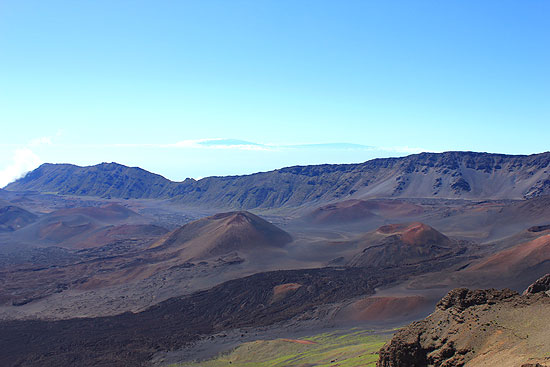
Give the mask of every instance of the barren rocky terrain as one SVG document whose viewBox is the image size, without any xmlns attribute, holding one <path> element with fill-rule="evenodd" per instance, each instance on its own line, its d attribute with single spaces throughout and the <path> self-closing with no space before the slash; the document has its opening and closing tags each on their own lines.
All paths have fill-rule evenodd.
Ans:
<svg viewBox="0 0 550 367">
<path fill-rule="evenodd" d="M 253 175 L 208 178 L 177 183 L 140 169 L 111 163 L 88 167 L 46 164 L 0 191 L 0 354 L 0 364 L 8 366 L 75 365 L 147 365 L 165 354 L 189 359 L 198 344 L 222 351 L 222 334 L 253 341 L 248 335 L 285 337 L 280 330 L 306 330 L 317 333 L 331 327 L 390 328 L 426 317 L 438 305 L 430 317 L 400 331 L 381 354 L 381 366 L 396 366 L 408 359 L 396 351 L 411 351 L 410 341 L 421 335 L 426 362 L 435 366 L 468 365 L 493 365 L 501 355 L 516 363 L 543 363 L 545 356 L 519 353 L 532 350 L 545 334 L 534 323 L 532 315 L 544 320 L 547 302 L 543 292 L 518 295 L 539 277 L 550 272 L 550 199 L 548 195 L 549 153 L 521 156 L 465 152 L 447 152 L 369 161 L 361 164 L 293 167 Z M 529 340 L 514 337 L 529 333 Z M 513 289 L 476 291 L 493 288 Z"/>
<path fill-rule="evenodd" d="M 465 288 L 454 289 L 439 301 L 434 312 L 424 320 L 416 322 L 398 331 L 391 341 L 380 352 L 379 367 L 468 366 L 501 366 L 506 367 L 539 366 L 547 365 L 550 360 L 550 333 L 547 323 L 550 312 L 550 275 L 546 275 L 532 285 L 522 294 L 506 289 L 469 290 Z"/>
</svg>

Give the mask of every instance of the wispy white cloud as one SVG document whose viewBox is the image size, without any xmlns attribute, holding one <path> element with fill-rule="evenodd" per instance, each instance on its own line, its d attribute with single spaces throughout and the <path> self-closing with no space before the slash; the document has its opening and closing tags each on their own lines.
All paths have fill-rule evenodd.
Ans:
<svg viewBox="0 0 550 367">
<path fill-rule="evenodd" d="M 170 144 L 164 146 L 166 147 L 189 148 L 225 149 L 244 150 L 272 150 L 273 147 L 266 145 L 242 140 L 234 139 L 217 138 L 213 139 L 186 140 Z"/>
<path fill-rule="evenodd" d="M 393 147 L 377 147 L 376 150 L 395 153 L 414 154 L 416 154 L 424 152 L 429 152 L 433 153 L 438 152 L 433 150 L 418 147 L 400 146 L 395 146 Z"/>
<path fill-rule="evenodd" d="M 209 139 L 204 139 L 184 140 L 173 143 L 156 144 L 152 143 L 136 144 L 115 144 L 109 146 L 120 147 L 138 147 L 161 148 L 201 149 L 216 149 L 239 150 L 262 151 L 299 150 L 357 150 L 386 153 L 393 153 L 412 154 L 431 151 L 426 148 L 402 146 L 384 147 L 342 142 L 334 143 L 314 143 L 292 144 L 277 144 L 271 143 L 265 144 L 236 139 L 220 138 L 213 138 Z"/>
<path fill-rule="evenodd" d="M 222 149 L 245 150 L 273 150 L 274 147 L 267 145 L 250 142 L 236 139 L 215 138 L 211 139 L 204 139 L 184 140 L 173 143 L 163 143 L 159 144 L 151 143 L 123 144 L 114 144 L 108 146 L 117 147 L 138 147 L 161 148 L 171 148 L 194 149 Z"/>
<path fill-rule="evenodd" d="M 320 150 L 318 149 L 325 150 L 371 150 L 375 148 L 375 147 L 359 144 L 347 143 L 343 143 L 315 143 L 303 144 L 285 145 L 281 145 L 281 147 L 295 149 L 315 149 Z"/>
<path fill-rule="evenodd" d="M 44 136 L 31 139 L 27 144 L 18 147 L 15 145 L 13 146 L 18 148 L 13 150 L 12 156 L 10 161 L 2 167 L 0 169 L 0 187 L 4 187 L 8 184 L 23 176 L 28 172 L 38 167 L 44 161 L 32 150 L 41 146 L 48 146 L 53 144 L 53 136 Z M 60 136 L 62 132 L 58 131 L 54 136 Z"/>
<path fill-rule="evenodd" d="M 30 146 L 50 145 L 53 143 L 52 141 L 52 138 L 48 136 L 43 136 L 45 137 L 41 137 L 33 139 L 27 144 Z"/>
<path fill-rule="evenodd" d="M 20 148 L 15 150 L 11 162 L 7 166 L 0 170 L 0 187 L 4 187 L 11 182 L 21 177 L 28 172 L 38 167 L 42 162 L 40 158 L 29 148 Z"/>
</svg>

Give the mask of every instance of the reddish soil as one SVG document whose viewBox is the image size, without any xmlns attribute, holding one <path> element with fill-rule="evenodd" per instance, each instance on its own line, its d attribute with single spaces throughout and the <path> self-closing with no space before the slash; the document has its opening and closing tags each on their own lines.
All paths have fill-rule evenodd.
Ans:
<svg viewBox="0 0 550 367">
<path fill-rule="evenodd" d="M 90 223 L 72 225 L 65 222 L 61 221 L 59 222 L 51 223 L 39 229 L 38 236 L 38 240 L 47 240 L 55 242 L 59 244 L 75 236 L 80 235 L 84 232 L 98 228 Z"/>
<path fill-rule="evenodd" d="M 362 299 L 351 304 L 342 311 L 342 317 L 357 321 L 382 322 L 394 322 L 400 320 L 410 319 L 424 311 L 424 309 L 429 303 L 424 297 L 418 296 L 401 296 L 397 297 L 370 297 Z"/>
<path fill-rule="evenodd" d="M 178 257 L 188 260 L 207 259 L 213 257 L 241 251 L 279 249 L 292 241 L 292 237 L 286 232 L 257 216 L 248 212 L 232 212 L 218 214 L 189 223 L 174 231 L 150 247 L 166 253 L 177 253 Z"/>
<path fill-rule="evenodd" d="M 410 224 L 392 224 L 383 226 L 378 229 L 377 232 L 387 235 L 393 235 L 398 234 L 404 243 L 411 245 L 420 245 L 428 243 L 433 243 L 448 244 L 449 240 L 448 238 L 428 225 L 419 222 L 415 222 Z"/>
<path fill-rule="evenodd" d="M 311 222 L 321 224 L 333 224 L 348 223 L 375 217 L 375 214 L 370 209 L 370 207 L 366 201 L 358 200 L 350 200 L 319 207 L 305 217 Z"/>
<path fill-rule="evenodd" d="M 546 234 L 531 241 L 520 244 L 506 250 L 497 253 L 491 256 L 484 261 L 473 266 L 468 270 L 473 271 L 484 271 L 504 274 L 517 273 L 525 271 L 547 261 L 550 261 L 550 234 Z"/>
<path fill-rule="evenodd" d="M 143 242 L 157 238 L 167 233 L 168 230 L 160 226 L 145 224 L 127 224 L 129 225 L 111 226 L 103 227 L 92 232 L 88 235 L 82 238 L 79 238 L 70 242 L 75 244 L 70 247 L 81 249 L 103 246 L 121 240 L 139 240 Z"/>
<path fill-rule="evenodd" d="M 81 215 L 96 219 L 97 220 L 110 222 L 120 220 L 126 220 L 132 217 L 139 217 L 139 214 L 119 204 L 114 203 L 112 204 L 108 204 L 102 207 L 85 207 L 62 209 L 56 211 L 50 214 L 53 216 L 72 216 Z"/>
<path fill-rule="evenodd" d="M 353 266 L 398 266 L 406 264 L 420 264 L 430 262 L 442 264 L 448 260 L 458 262 L 460 257 L 467 252 L 467 243 L 463 241 L 452 240 L 428 225 L 418 222 L 410 224 L 392 224 L 383 226 L 374 232 L 369 233 L 356 240 L 357 247 L 362 248 L 347 264 Z"/>
<path fill-rule="evenodd" d="M 285 296 L 288 292 L 298 290 L 302 285 L 298 283 L 287 283 L 285 284 L 279 285 L 274 287 L 273 290 L 273 297 L 276 298 L 280 298 Z"/>
<path fill-rule="evenodd" d="M 353 199 L 322 206 L 314 210 L 304 218 L 308 221 L 319 224 L 348 224 L 354 222 L 376 218 L 385 218 L 389 219 L 402 218 L 423 214 L 423 207 L 400 200 L 361 200 Z"/>
</svg>

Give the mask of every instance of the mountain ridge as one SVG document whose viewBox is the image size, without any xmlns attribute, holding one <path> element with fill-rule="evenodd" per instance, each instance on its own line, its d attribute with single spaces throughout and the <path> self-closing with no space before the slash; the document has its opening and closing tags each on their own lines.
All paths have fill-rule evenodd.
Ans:
<svg viewBox="0 0 550 367">
<path fill-rule="evenodd" d="M 522 199 L 550 194 L 550 152 L 528 155 L 508 155 L 502 154 L 452 151 L 441 153 L 422 153 L 396 158 L 379 158 L 356 164 L 330 164 L 287 167 L 275 170 L 239 176 L 212 176 L 199 180 L 189 179 L 179 182 L 171 181 L 161 176 L 136 167 L 129 167 L 114 163 L 104 163 L 94 166 L 82 167 L 65 164 L 45 164 L 5 187 L 8 191 L 26 191 L 53 192 L 63 195 L 94 196 L 106 198 L 142 199 L 168 199 L 190 206 L 209 206 L 244 209 L 261 208 L 298 207 L 312 203 L 327 203 L 339 200 L 369 198 L 434 198 L 457 199 Z"/>
</svg>

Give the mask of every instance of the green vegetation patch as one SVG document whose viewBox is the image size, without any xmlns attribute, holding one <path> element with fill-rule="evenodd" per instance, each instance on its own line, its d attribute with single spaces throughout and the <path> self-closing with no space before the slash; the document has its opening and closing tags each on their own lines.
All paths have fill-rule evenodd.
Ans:
<svg viewBox="0 0 550 367">
<path fill-rule="evenodd" d="M 180 364 L 175 366 L 195 367 L 199 366 L 206 367 L 230 366 L 235 367 L 274 367 L 293 366 L 297 367 L 330 366 L 348 367 L 363 366 L 375 366 L 378 356 L 378 351 L 391 336 L 391 332 L 379 333 L 363 330 L 361 331 L 332 332 L 299 339 L 287 339 L 261 340 L 244 343 L 231 351 L 220 355 L 213 359 L 206 361 Z"/>
</svg>

